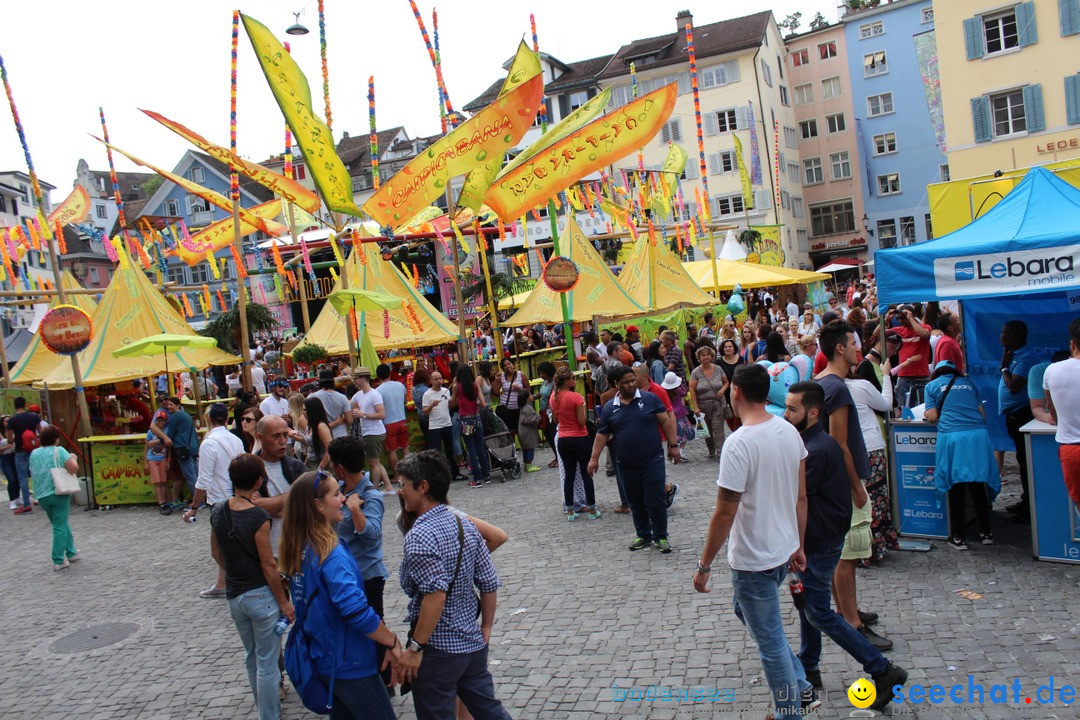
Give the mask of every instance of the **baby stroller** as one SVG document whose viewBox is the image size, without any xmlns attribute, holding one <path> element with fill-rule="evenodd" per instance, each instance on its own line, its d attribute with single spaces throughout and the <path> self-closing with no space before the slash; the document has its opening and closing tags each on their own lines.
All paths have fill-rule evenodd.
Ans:
<svg viewBox="0 0 1080 720">
<path fill-rule="evenodd" d="M 517 456 L 517 452 L 513 436 L 508 430 L 504 422 L 496 414 L 489 412 L 484 414 L 485 432 L 484 442 L 489 458 L 492 470 L 501 469 L 501 482 L 505 482 L 508 476 L 514 479 L 520 478 L 522 473 L 522 465 Z"/>
</svg>

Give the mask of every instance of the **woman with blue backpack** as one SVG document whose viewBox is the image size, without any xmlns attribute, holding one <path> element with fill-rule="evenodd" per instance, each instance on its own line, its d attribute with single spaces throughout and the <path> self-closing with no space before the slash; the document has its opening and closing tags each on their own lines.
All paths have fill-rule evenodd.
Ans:
<svg viewBox="0 0 1080 720">
<path fill-rule="evenodd" d="M 354 557 L 340 541 L 334 526 L 343 519 L 344 498 L 335 479 L 323 471 L 303 473 L 291 486 L 285 505 L 279 552 L 279 568 L 290 579 L 296 620 L 285 647 L 285 665 L 296 691 L 307 708 L 335 719 L 393 720 L 395 716 L 376 661 L 376 642 L 388 648 L 384 663 L 396 668 L 401 659 L 401 646 L 397 636 L 390 631 L 367 602 L 361 571 Z"/>
</svg>

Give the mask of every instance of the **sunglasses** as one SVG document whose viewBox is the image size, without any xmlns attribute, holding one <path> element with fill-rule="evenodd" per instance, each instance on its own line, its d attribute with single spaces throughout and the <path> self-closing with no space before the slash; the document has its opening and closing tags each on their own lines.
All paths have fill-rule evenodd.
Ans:
<svg viewBox="0 0 1080 720">
<path fill-rule="evenodd" d="M 253 422 L 256 420 L 252 417 L 248 416 L 245 416 L 241 418 L 242 422 L 245 423 Z"/>
</svg>

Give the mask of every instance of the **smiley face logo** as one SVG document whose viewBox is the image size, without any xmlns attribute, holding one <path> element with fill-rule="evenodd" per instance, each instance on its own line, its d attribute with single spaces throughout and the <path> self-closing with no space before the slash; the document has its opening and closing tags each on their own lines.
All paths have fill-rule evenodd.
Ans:
<svg viewBox="0 0 1080 720">
<path fill-rule="evenodd" d="M 861 678 L 851 684 L 848 690 L 848 696 L 849 700 L 854 707 L 862 709 L 867 708 L 876 700 L 876 688 L 873 683 L 863 678 Z"/>
</svg>

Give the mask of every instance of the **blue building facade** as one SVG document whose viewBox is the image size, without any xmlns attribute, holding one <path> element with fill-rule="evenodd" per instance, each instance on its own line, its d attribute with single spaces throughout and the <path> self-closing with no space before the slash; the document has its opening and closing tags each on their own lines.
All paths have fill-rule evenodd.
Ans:
<svg viewBox="0 0 1080 720">
<path fill-rule="evenodd" d="M 947 160 L 944 151 L 944 135 L 937 67 L 932 0 L 898 0 L 884 5 L 847 12 L 843 19 L 859 149 L 859 163 L 866 189 L 862 222 L 868 233 L 868 250 L 895 247 L 933 239 L 926 185 L 949 179 Z"/>
<path fill-rule="evenodd" d="M 231 214 L 188 192 L 170 181 L 165 181 L 147 201 L 138 216 L 162 219 L 174 226 L 182 218 L 192 235 L 216 221 L 229 218 Z M 230 308 L 238 298 L 236 269 L 230 249 L 226 247 L 214 253 L 222 278 L 215 279 L 209 263 L 204 261 L 190 267 L 176 256 L 167 258 L 168 266 L 166 281 L 184 286 L 208 285 L 214 300 L 211 316 L 219 311 L 215 290 L 221 289 Z M 172 172 L 228 197 L 230 193 L 230 181 L 227 166 L 199 152 L 187 151 Z M 248 180 L 241 183 L 241 207 L 249 208 L 272 199 L 272 192 Z M 202 312 L 197 292 L 187 292 L 188 297 L 194 316 L 187 318 L 194 327 L 200 327 L 211 318 Z M 265 235 L 260 232 L 244 237 L 245 248 L 252 248 L 254 244 L 266 239 Z M 262 257 L 266 253 L 255 253 L 255 257 Z"/>
</svg>

